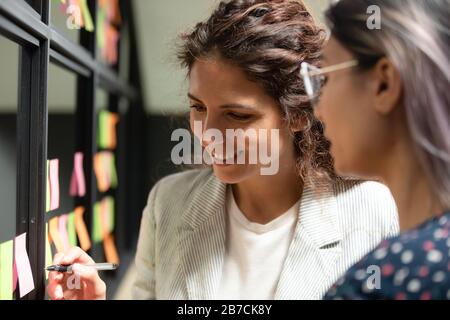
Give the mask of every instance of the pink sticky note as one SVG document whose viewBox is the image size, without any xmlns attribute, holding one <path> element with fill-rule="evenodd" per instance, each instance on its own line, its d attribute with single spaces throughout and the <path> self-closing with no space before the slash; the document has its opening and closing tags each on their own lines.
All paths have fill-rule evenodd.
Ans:
<svg viewBox="0 0 450 320">
<path fill-rule="evenodd" d="M 17 271 L 16 263 L 14 260 L 13 265 L 13 293 L 16 290 L 18 278 Z"/>
<path fill-rule="evenodd" d="M 86 192 L 86 187 L 84 174 L 83 165 L 83 153 L 79 152 L 78 151 L 75 155 L 75 162 L 74 160 L 75 166 L 75 172 L 77 180 L 78 194 L 78 196 L 82 197 L 85 196 Z"/>
<path fill-rule="evenodd" d="M 60 216 L 58 220 L 58 229 L 61 241 L 64 247 L 64 251 L 66 251 L 70 248 L 70 244 L 68 235 L 67 228 L 68 215 L 66 214 L 61 216 Z"/>
<path fill-rule="evenodd" d="M 70 187 L 70 192 L 69 190 L 70 196 L 74 197 L 78 195 L 77 180 L 75 172 L 75 169 L 74 169 L 71 176 Z"/>
<path fill-rule="evenodd" d="M 14 256 L 17 273 L 20 292 L 20 296 L 21 298 L 35 289 L 34 283 L 33 276 L 29 259 L 27 252 L 26 245 L 26 233 L 23 234 L 15 238 L 14 247 Z"/>
<path fill-rule="evenodd" d="M 84 172 L 83 167 L 83 153 L 79 152 L 77 152 L 74 157 L 74 167 L 71 178 L 70 189 L 70 195 L 75 197 L 76 196 L 82 197 L 85 196 L 86 192 L 86 188 Z"/>
<path fill-rule="evenodd" d="M 50 160 L 50 166 L 49 170 L 50 176 L 50 211 L 55 210 L 59 208 L 60 200 L 59 179 L 59 160 L 57 159 L 53 159 L 55 160 Z"/>
</svg>

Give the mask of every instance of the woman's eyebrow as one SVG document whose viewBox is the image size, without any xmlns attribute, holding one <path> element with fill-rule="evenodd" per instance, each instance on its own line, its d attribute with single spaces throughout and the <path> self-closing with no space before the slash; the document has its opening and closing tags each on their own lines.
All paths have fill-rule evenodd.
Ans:
<svg viewBox="0 0 450 320">
<path fill-rule="evenodd" d="M 226 104 L 221 106 L 220 108 L 224 109 L 228 108 L 237 109 L 241 109 L 250 110 L 254 111 L 255 109 L 254 107 L 246 105 L 232 103 L 230 104 Z"/>
<path fill-rule="evenodd" d="M 198 102 L 203 103 L 200 99 L 194 96 L 193 94 L 189 93 L 188 94 L 188 98 L 193 99 L 191 100 L 196 100 Z"/>
<path fill-rule="evenodd" d="M 229 108 L 236 109 L 241 109 L 252 110 L 252 111 L 256 110 L 256 108 L 248 105 L 239 104 L 235 103 L 229 103 L 220 106 L 221 109 L 225 109 Z M 188 98 L 189 98 L 203 104 L 203 102 L 198 98 L 193 95 L 194 94 L 188 93 Z"/>
</svg>

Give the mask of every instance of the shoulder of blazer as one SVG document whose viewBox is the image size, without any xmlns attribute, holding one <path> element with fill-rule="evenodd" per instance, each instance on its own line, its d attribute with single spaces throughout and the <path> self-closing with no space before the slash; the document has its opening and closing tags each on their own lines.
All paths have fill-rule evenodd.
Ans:
<svg viewBox="0 0 450 320">
<path fill-rule="evenodd" d="M 344 180 L 335 183 L 334 188 L 334 195 L 336 200 L 338 215 L 337 220 L 340 226 L 341 230 L 364 229 L 373 232 L 380 233 L 385 237 L 393 236 L 397 234 L 399 229 L 397 209 L 394 199 L 388 188 L 383 184 L 373 181 L 366 181 Z"/>
<path fill-rule="evenodd" d="M 150 194 L 155 193 L 153 197 L 154 201 L 153 207 L 155 211 L 154 215 L 164 214 L 175 215 L 189 221 L 196 218 L 191 215 L 200 214 L 208 210 L 208 204 L 212 204 L 219 205 L 224 204 L 225 199 L 225 195 L 222 191 L 226 189 L 226 185 L 218 180 L 214 175 L 211 168 L 199 169 L 190 170 L 170 175 L 160 180 L 153 188 Z M 192 210 L 192 207 L 194 207 L 200 210 Z"/>
</svg>

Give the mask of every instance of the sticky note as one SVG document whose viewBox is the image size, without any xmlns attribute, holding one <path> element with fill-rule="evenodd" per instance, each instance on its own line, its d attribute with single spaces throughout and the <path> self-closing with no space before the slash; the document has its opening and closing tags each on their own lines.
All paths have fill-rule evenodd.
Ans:
<svg viewBox="0 0 450 320">
<path fill-rule="evenodd" d="M 13 276 L 14 278 L 13 271 L 13 239 L 4 243 L 0 244 L 0 300 L 13 300 Z"/>
<path fill-rule="evenodd" d="M 53 159 L 55 160 L 50 160 L 49 166 L 50 180 L 50 211 L 55 210 L 59 208 L 60 200 L 59 179 L 59 160 L 57 159 Z"/>
<path fill-rule="evenodd" d="M 67 251 L 70 247 L 69 239 L 68 235 L 67 228 L 68 215 L 66 213 L 65 215 L 61 215 L 58 220 L 58 229 L 61 242 L 64 248 L 64 251 Z"/>
<path fill-rule="evenodd" d="M 14 260 L 13 267 L 13 293 L 16 290 L 17 286 L 18 278 L 16 262 Z"/>
<path fill-rule="evenodd" d="M 23 234 L 15 238 L 14 247 L 14 257 L 17 270 L 19 289 L 21 298 L 35 289 L 34 283 L 33 276 L 29 259 L 26 247 L 26 233 Z"/>
<path fill-rule="evenodd" d="M 83 153 L 79 152 L 77 152 L 74 156 L 74 165 L 71 178 L 70 187 L 70 195 L 74 197 L 76 196 L 81 197 L 85 196 L 86 192 L 86 185 L 84 172 L 83 165 L 83 161 L 84 157 Z"/>
<path fill-rule="evenodd" d="M 104 235 L 102 226 L 103 226 L 101 214 L 101 203 L 97 202 L 94 206 L 93 216 L 92 229 L 92 239 L 94 243 L 97 243 L 102 241 Z"/>
<path fill-rule="evenodd" d="M 47 222 L 46 224 L 46 229 L 45 240 L 46 244 L 45 251 L 45 256 L 46 266 L 48 266 L 52 265 L 53 260 L 53 256 L 51 246 L 51 242 L 49 236 L 49 227 Z M 46 276 L 46 279 L 48 279 L 48 271 L 45 272 Z"/>
<path fill-rule="evenodd" d="M 106 17 L 106 13 L 104 9 L 100 6 L 100 7 L 97 13 L 97 30 L 96 34 L 97 38 L 97 42 L 100 49 L 103 49 L 105 46 L 105 31 Z"/>
<path fill-rule="evenodd" d="M 88 7 L 87 2 L 87 0 L 79 0 L 80 5 L 81 9 L 81 12 L 83 16 L 85 29 L 90 32 L 93 32 L 94 30 L 94 25 L 91 14 Z"/>
<path fill-rule="evenodd" d="M 115 113 L 110 113 L 109 120 L 109 133 L 110 147 L 111 149 L 115 149 L 117 146 L 117 125 L 119 122 L 119 115 Z"/>
<path fill-rule="evenodd" d="M 116 166 L 116 162 L 114 153 L 111 153 L 110 162 L 110 180 L 111 188 L 117 188 L 118 186 L 118 180 Z"/>
<path fill-rule="evenodd" d="M 106 217 L 107 215 L 107 219 L 108 233 L 112 233 L 114 229 L 115 225 L 115 202 L 114 198 L 109 196 L 104 199 L 105 204 L 104 205 L 107 212 Z"/>
<path fill-rule="evenodd" d="M 110 161 L 108 160 L 109 156 L 108 152 L 104 151 L 105 152 L 100 152 L 95 155 L 94 160 L 94 169 L 96 177 L 98 190 L 101 192 L 105 192 L 109 190 L 111 185 L 109 170 L 110 172 Z"/>
<path fill-rule="evenodd" d="M 115 156 L 113 152 L 109 151 L 103 151 L 97 153 L 94 158 L 94 169 L 96 177 L 98 190 L 101 192 L 105 192 L 112 188 L 117 188 L 118 184 L 118 180 L 116 167 Z"/>
<path fill-rule="evenodd" d="M 80 247 L 85 251 L 89 250 L 91 246 L 91 243 L 84 219 L 83 217 L 85 209 L 82 207 L 77 207 L 75 210 L 75 226 L 79 241 L 80 241 Z"/>
<path fill-rule="evenodd" d="M 114 238 L 112 234 L 108 234 L 105 238 L 103 242 L 104 251 L 107 262 L 112 263 L 119 264 L 120 261 L 116 246 L 115 247 Z"/>
<path fill-rule="evenodd" d="M 115 149 L 117 145 L 117 125 L 119 122 L 119 115 L 115 113 L 110 112 L 106 110 L 99 111 L 99 115 L 98 145 L 99 147 L 105 149 Z"/>
<path fill-rule="evenodd" d="M 66 248 L 65 247 L 63 242 L 60 236 L 59 227 L 59 218 L 57 217 L 53 217 L 49 222 L 49 230 L 50 236 L 52 240 L 55 245 L 57 252 L 64 252 Z"/>
<path fill-rule="evenodd" d="M 46 212 L 49 212 L 50 210 L 50 182 L 49 175 L 50 161 L 47 160 L 46 169 Z"/>
<path fill-rule="evenodd" d="M 78 246 L 77 245 L 77 240 L 75 224 L 75 215 L 74 213 L 70 213 L 68 216 L 67 226 L 68 236 L 70 247 Z"/>
</svg>

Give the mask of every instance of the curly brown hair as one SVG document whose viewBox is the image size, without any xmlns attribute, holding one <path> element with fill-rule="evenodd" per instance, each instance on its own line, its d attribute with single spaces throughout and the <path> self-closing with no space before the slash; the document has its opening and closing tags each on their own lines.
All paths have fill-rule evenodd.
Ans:
<svg viewBox="0 0 450 320">
<path fill-rule="evenodd" d="M 193 30 L 182 35 L 177 58 L 189 72 L 197 59 L 219 54 L 219 57 L 240 67 L 251 81 L 261 84 L 266 92 L 278 103 L 283 117 L 293 133 L 297 159 L 297 169 L 301 178 L 315 184 L 321 180 L 337 179 L 329 150 L 330 144 L 323 135 L 323 126 L 314 116 L 313 110 L 305 91 L 304 85 L 300 75 L 300 63 L 305 61 L 315 65 L 319 64 L 320 53 L 326 37 L 325 31 L 316 24 L 311 14 L 301 1 L 287 0 L 233 0 L 221 2 L 208 20 L 197 24 Z M 293 128 L 298 127 L 299 120 L 306 124 L 302 131 L 294 133 Z"/>
</svg>

